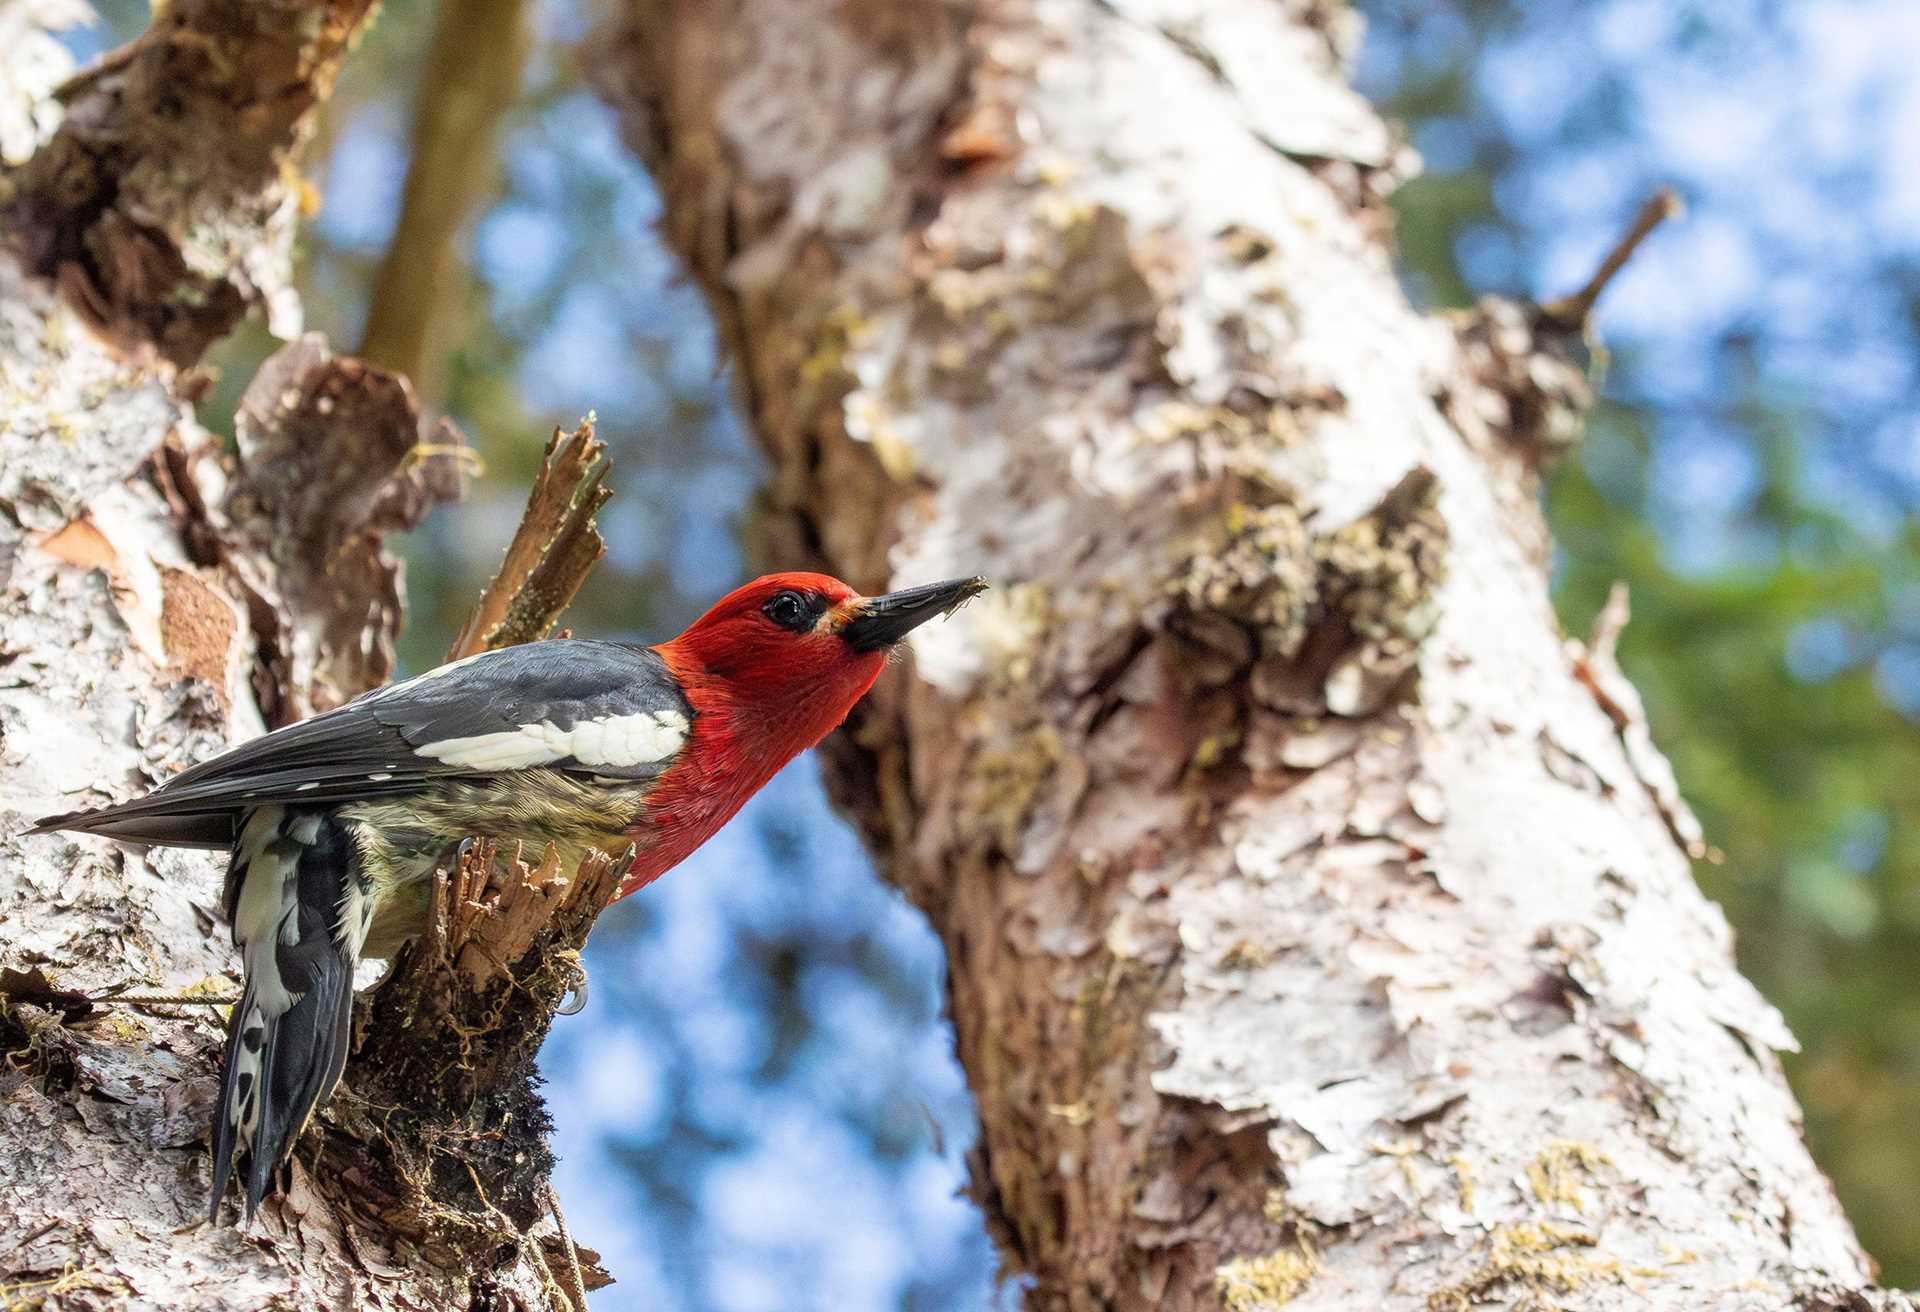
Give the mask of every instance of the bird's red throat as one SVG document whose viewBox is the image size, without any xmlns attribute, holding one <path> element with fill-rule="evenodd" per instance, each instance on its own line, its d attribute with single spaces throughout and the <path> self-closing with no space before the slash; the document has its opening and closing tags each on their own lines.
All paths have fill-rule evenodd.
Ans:
<svg viewBox="0 0 1920 1312">
<path fill-rule="evenodd" d="M 694 709 L 688 742 L 677 762 L 649 794 L 645 819 L 633 831 L 639 851 L 616 897 L 631 895 L 682 861 L 722 827 L 779 770 L 838 726 L 886 667 L 885 653 L 854 653 L 830 634 L 815 644 L 769 652 L 757 662 L 737 646 L 729 650 L 729 667 L 723 672 L 703 667 L 681 641 L 658 647 Z"/>
</svg>

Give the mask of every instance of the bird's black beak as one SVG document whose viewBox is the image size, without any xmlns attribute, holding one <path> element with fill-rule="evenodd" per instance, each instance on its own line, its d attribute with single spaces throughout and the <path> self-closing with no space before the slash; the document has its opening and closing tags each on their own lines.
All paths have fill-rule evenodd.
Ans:
<svg viewBox="0 0 1920 1312">
<path fill-rule="evenodd" d="M 949 613 L 988 587 L 984 579 L 976 578 L 948 581 L 897 591 L 857 601 L 855 614 L 840 628 L 840 635 L 856 652 L 871 652 L 890 647 L 926 621 Z"/>
</svg>

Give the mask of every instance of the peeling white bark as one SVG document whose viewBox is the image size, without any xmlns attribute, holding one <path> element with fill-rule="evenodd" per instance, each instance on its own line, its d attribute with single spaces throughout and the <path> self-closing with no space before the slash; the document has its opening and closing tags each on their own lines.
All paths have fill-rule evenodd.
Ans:
<svg viewBox="0 0 1920 1312">
<path fill-rule="evenodd" d="M 56 129 L 61 117 L 59 103 L 51 99 L 51 92 L 72 72 L 73 62 L 55 33 L 89 23 L 94 16 L 83 0 L 3 0 L 0 4 L 0 48 L 13 52 L 0 66 L 0 166 L 22 165 Z"/>
<path fill-rule="evenodd" d="M 323 1121 L 329 1152 L 369 1176 L 318 1188 L 297 1158 L 290 1191 L 248 1231 L 206 1225 L 207 1133 L 223 1031 L 218 1010 L 93 1002 L 108 989 L 163 995 L 236 992 L 234 952 L 218 917 L 218 856 L 21 832 L 38 816 L 129 796 L 265 727 L 257 696 L 283 719 L 384 678 L 400 610 L 397 567 L 380 542 L 449 490 L 450 460 L 410 461 L 419 423 L 404 381 L 332 357 L 314 340 L 286 348 L 263 368 L 240 467 L 225 467 L 178 390 L 176 371 L 252 300 L 290 311 L 284 268 L 292 211 L 290 154 L 366 6 L 269 0 L 174 0 L 154 37 L 105 61 L 65 126 L 46 94 L 70 71 L 45 27 L 70 9 L 51 0 L 0 0 L 0 158 L 0 276 L 0 1292 L 6 1305 L 54 1309 L 569 1308 L 534 1233 L 468 1234 L 495 1262 L 429 1260 L 419 1237 L 389 1233 L 379 1213 L 366 1138 Z M 44 183 L 82 176 L 116 200 L 81 233 L 36 227 L 74 196 Z M 226 159 L 189 178 L 168 173 L 176 132 Z M 218 89 L 156 86 L 156 75 L 205 59 L 227 80 Z M 169 104 L 171 116 L 140 117 L 153 98 Z"/>
<path fill-rule="evenodd" d="M 872 585 L 983 572 L 999 590 L 916 640 L 917 684 L 877 694 L 834 759 L 844 794 L 948 944 L 955 1025 L 984 1126 L 974 1183 L 1037 1308 L 1453 1309 L 1481 1303 L 1590 1309 L 1910 1306 L 1880 1291 L 1801 1135 L 1775 1056 L 1792 1036 L 1731 964 L 1726 924 L 1690 881 L 1677 796 L 1631 699 L 1603 691 L 1589 656 L 1564 644 L 1548 604 L 1532 468 L 1576 418 L 1585 384 L 1514 306 L 1455 323 L 1416 316 L 1393 281 L 1382 200 L 1406 160 L 1343 78 L 1353 15 L 1319 0 L 988 0 L 975 6 L 811 0 L 633 0 L 599 55 L 603 79 L 667 192 L 666 225 L 712 296 L 776 469 L 770 545 Z"/>
<path fill-rule="evenodd" d="M 165 501 L 137 471 L 168 431 L 195 433 L 192 417 L 159 377 L 117 362 L 47 288 L 25 282 L 10 256 L 0 256 L 0 522 L 0 969 L 39 973 L 56 988 L 89 994 L 120 986 L 139 993 L 229 992 L 232 952 L 216 919 L 221 868 L 213 854 L 131 849 L 61 836 L 19 838 L 19 831 L 38 816 L 127 796 L 263 727 L 240 671 L 252 672 L 247 621 L 225 591 L 190 564 Z M 206 1134 L 221 1036 L 211 1009 L 99 1010 L 85 1026 L 64 1027 L 50 1002 L 19 996 L 0 999 L 0 1043 L 10 1054 L 0 1098 L 0 1280 L 34 1294 L 60 1288 L 49 1307 L 255 1308 L 306 1286 L 267 1249 L 229 1230 L 187 1229 L 204 1211 Z M 174 647 L 165 643 L 167 606 L 190 591 L 210 622 Z M 219 685 L 190 676 L 184 662 L 213 652 L 229 678 Z"/>
</svg>

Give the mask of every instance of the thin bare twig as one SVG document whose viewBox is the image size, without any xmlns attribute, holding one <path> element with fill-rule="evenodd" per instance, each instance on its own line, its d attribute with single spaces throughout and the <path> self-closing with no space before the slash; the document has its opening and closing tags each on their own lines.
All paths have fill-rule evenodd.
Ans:
<svg viewBox="0 0 1920 1312">
<path fill-rule="evenodd" d="M 588 1312 L 585 1279 L 577 1248 L 572 1238 L 559 1202 L 557 1191 L 549 1180 L 547 1184 L 547 1200 L 556 1225 L 567 1260 L 566 1267 L 569 1284 L 565 1291 L 577 1312 Z"/>
<path fill-rule="evenodd" d="M 1568 645 L 1576 678 L 1585 685 L 1614 726 L 1634 775 L 1640 779 L 1678 846 L 1692 859 L 1718 864 L 1725 855 L 1706 842 L 1703 827 L 1682 796 L 1671 765 L 1653 744 L 1642 700 L 1617 663 L 1617 643 L 1631 616 L 1628 586 L 1616 580 L 1586 642 L 1570 641 Z"/>
<path fill-rule="evenodd" d="M 62 1224 L 61 1219 L 56 1217 L 48 1220 L 5 1250 L 9 1255 L 29 1246 L 39 1239 L 50 1233 Z M 567 1238 L 567 1245 L 570 1255 L 573 1251 L 571 1240 L 566 1235 L 564 1219 L 559 1216 L 557 1197 L 552 1200 L 556 1220 L 560 1225 L 563 1238 Z M 579 1269 L 576 1255 L 574 1261 L 575 1276 L 577 1281 Z M 584 1311 L 585 1304 L 583 1300 L 580 1305 Z"/>
<path fill-rule="evenodd" d="M 1685 206 L 1672 188 L 1662 186 L 1640 209 L 1625 234 L 1609 251 L 1593 275 L 1582 288 L 1570 296 L 1551 301 L 1540 307 L 1546 316 L 1570 328 L 1578 328 L 1585 324 L 1600 296 L 1644 241 L 1661 223 L 1682 213 Z"/>
<path fill-rule="evenodd" d="M 593 518 L 612 493 L 604 484 L 608 469 L 604 445 L 595 437 L 595 419 L 590 413 L 570 435 L 554 430 L 517 531 L 492 582 L 486 588 L 448 654 L 449 660 L 546 636 L 606 549 Z"/>
</svg>

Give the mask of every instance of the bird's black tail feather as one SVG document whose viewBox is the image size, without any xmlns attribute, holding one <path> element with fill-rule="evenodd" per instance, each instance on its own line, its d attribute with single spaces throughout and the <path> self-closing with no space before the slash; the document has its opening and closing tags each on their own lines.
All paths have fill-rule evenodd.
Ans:
<svg viewBox="0 0 1920 1312">
<path fill-rule="evenodd" d="M 273 1177 L 312 1116 L 337 1084 L 346 1058 L 352 1009 L 353 979 L 362 928 L 358 858 L 344 826 L 328 813 L 272 807 L 250 814 L 234 853 L 228 903 L 248 974 L 245 994 L 233 1011 L 213 1132 L 213 1185 L 209 1213 L 216 1222 L 229 1178 L 238 1173 L 249 1220 L 271 1187 Z M 342 915 L 351 915 L 350 932 L 341 933 Z"/>
</svg>

